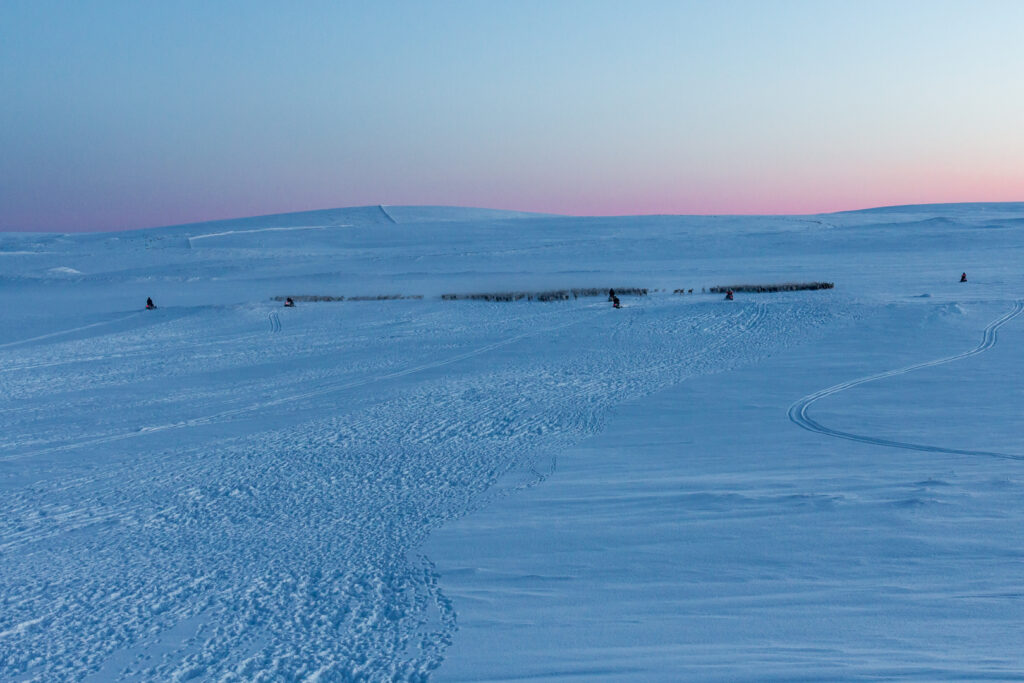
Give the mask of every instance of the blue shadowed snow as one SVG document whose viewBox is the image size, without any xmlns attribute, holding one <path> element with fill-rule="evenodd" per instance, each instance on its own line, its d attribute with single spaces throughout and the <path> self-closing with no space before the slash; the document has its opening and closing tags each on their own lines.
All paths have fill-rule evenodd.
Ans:
<svg viewBox="0 0 1024 683">
<path fill-rule="evenodd" d="M 1024 675 L 1023 585 L 1024 401 L 1024 204 L 903 207 L 817 216 L 576 218 L 441 207 L 360 207 L 107 234 L 0 234 L 0 680 L 556 680 L 1020 680 Z M 442 301 L 440 294 L 606 287 L 649 287 L 648 297 L 623 297 L 620 311 L 600 297 L 546 303 Z M 716 284 L 835 281 L 833 290 L 723 297 L 699 292 Z M 308 303 L 287 310 L 273 296 L 424 297 Z"/>
</svg>

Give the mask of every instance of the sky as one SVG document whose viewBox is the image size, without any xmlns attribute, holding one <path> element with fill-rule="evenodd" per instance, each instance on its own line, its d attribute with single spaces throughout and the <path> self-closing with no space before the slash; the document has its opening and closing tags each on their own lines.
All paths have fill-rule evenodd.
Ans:
<svg viewBox="0 0 1024 683">
<path fill-rule="evenodd" d="M 475 206 L 581 215 L 811 213 L 900 204 L 972 201 L 1024 201 L 1024 3 L 1016 0 L 655 1 L 548 0 L 316 2 L 181 2 L 0 0 L 0 230 L 114 230 L 342 206 L 421 204 Z"/>
</svg>

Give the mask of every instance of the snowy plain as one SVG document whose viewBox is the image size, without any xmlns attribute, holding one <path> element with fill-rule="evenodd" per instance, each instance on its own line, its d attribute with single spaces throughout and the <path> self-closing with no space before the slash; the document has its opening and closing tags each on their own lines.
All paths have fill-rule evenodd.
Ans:
<svg viewBox="0 0 1024 683">
<path fill-rule="evenodd" d="M 0 680 L 723 680 L 1022 680 L 1024 665 L 1024 203 L 898 207 L 818 216 L 577 218 L 438 207 L 360 207 L 116 233 L 0 235 Z M 647 287 L 650 295 L 624 297 L 621 311 L 599 297 L 547 302 L 445 301 L 443 293 L 534 291 L 575 287 Z M 832 280 L 835 290 L 739 295 L 730 303 L 702 286 Z M 287 310 L 271 297 L 305 295 L 418 298 L 304 303 Z"/>
</svg>

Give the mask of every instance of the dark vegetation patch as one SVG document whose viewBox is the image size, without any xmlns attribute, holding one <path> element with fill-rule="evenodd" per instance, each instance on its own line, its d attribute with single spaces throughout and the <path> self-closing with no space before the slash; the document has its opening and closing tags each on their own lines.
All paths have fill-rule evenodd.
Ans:
<svg viewBox="0 0 1024 683">
<path fill-rule="evenodd" d="M 813 290 L 830 289 L 834 288 L 834 283 L 828 282 L 808 282 L 804 283 L 753 284 L 744 284 L 725 286 L 719 286 L 711 287 L 708 291 L 712 293 L 725 293 L 730 290 L 734 292 L 761 293 L 807 290 Z"/>
<path fill-rule="evenodd" d="M 462 300 L 487 301 L 492 302 L 535 301 L 539 302 L 560 301 L 589 297 L 609 297 L 609 289 L 613 289 L 616 296 L 646 296 L 652 291 L 657 292 L 663 290 L 634 287 L 607 288 L 595 287 L 551 290 L 466 293 L 443 293 L 440 298 L 447 301 Z M 830 282 L 808 282 L 803 283 L 747 284 L 702 288 L 700 292 L 723 293 L 728 291 L 757 293 L 808 290 L 831 289 L 835 286 Z M 422 300 L 424 295 L 407 295 L 395 294 L 350 296 L 332 295 L 307 295 L 290 295 L 294 302 L 342 302 L 401 300 Z M 674 294 L 682 295 L 695 293 L 693 288 L 673 289 Z M 273 301 L 283 302 L 290 297 L 282 295 L 272 297 Z"/>
<path fill-rule="evenodd" d="M 282 302 L 289 298 L 297 302 L 322 302 L 345 301 L 372 301 L 395 300 L 416 300 L 423 299 L 423 295 L 407 295 L 391 294 L 389 295 L 352 296 L 304 295 L 278 296 L 272 297 L 272 300 Z"/>
<path fill-rule="evenodd" d="M 616 296 L 646 296 L 649 290 L 645 288 L 627 287 L 625 288 L 583 288 L 560 290 L 532 291 L 494 292 L 486 293 L 442 294 L 441 299 L 446 300 L 477 300 L 497 302 L 507 302 L 523 300 L 544 302 L 565 300 L 586 297 L 607 297 L 610 289 L 614 289 Z"/>
</svg>

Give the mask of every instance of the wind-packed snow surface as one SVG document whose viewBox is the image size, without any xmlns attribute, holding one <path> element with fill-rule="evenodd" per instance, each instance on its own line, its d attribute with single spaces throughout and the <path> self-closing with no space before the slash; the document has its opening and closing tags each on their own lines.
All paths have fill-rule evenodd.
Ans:
<svg viewBox="0 0 1024 683">
<path fill-rule="evenodd" d="M 0 240 L 0 679 L 7 680 L 723 680 L 1022 680 L 1024 664 L 1024 204 L 908 206 L 823 216 L 574 218 L 426 207 L 366 207 L 110 234 L 3 234 Z M 442 300 L 440 294 L 648 287 L 649 296 L 623 296 L 620 311 L 600 297 L 504 302 Z M 832 280 L 833 290 L 722 296 L 701 293 L 702 286 Z M 272 296 L 347 297 L 285 308 Z"/>
</svg>

